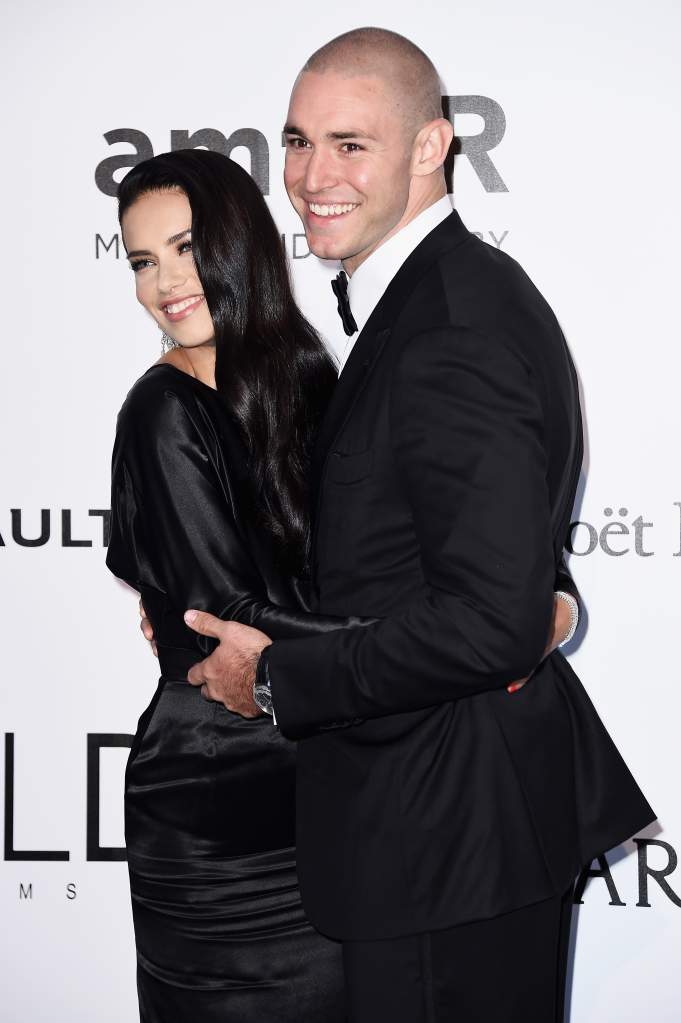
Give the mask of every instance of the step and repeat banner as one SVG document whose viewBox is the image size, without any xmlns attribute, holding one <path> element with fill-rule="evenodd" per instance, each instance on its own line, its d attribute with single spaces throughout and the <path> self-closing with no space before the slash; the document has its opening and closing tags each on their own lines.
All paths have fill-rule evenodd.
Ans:
<svg viewBox="0 0 681 1023">
<path fill-rule="evenodd" d="M 400 15 L 388 0 L 350 1 L 333 13 L 313 3 L 227 5 L 214 0 L 54 5 L 27 0 L 4 14 L 0 66 L 2 96 L 2 278 L 5 290 L 2 334 L 0 536 L 3 683 L 0 692 L 0 791 L 4 800 L 4 846 L 0 874 L 0 1018 L 6 1023 L 133 1023 L 137 1016 L 133 938 L 123 843 L 122 778 L 131 736 L 156 684 L 156 664 L 139 632 L 136 597 L 105 570 L 110 454 L 117 411 L 130 385 L 160 354 L 160 334 L 137 304 L 116 221 L 115 183 L 138 160 L 172 149 L 203 146 L 229 153 L 255 176 L 280 227 L 301 305 L 336 351 L 344 341 L 329 283 L 334 270 L 309 254 L 301 226 L 283 191 L 281 134 L 291 83 L 309 53 L 341 31 L 367 23 L 398 30 L 425 48 L 439 69 L 460 145 L 453 178 L 454 201 L 468 227 L 520 261 L 552 304 L 568 337 L 581 378 L 587 435 L 585 466 L 570 540 L 571 564 L 588 612 L 569 656 L 661 821 L 589 866 L 576 891 L 569 1001 L 575 1023 L 681 1019 L 681 890 L 678 755 L 681 696 L 678 645 L 681 568 L 681 477 L 677 468 L 681 355 L 678 321 L 679 146 L 679 7 L 671 0 L 552 3 L 541 0 L 487 0 L 486 4 L 420 4 Z"/>
</svg>

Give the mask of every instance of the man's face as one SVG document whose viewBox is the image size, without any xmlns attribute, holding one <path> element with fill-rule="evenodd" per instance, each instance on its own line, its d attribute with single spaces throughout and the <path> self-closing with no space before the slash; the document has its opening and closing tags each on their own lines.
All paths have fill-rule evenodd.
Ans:
<svg viewBox="0 0 681 1023">
<path fill-rule="evenodd" d="M 408 201 L 410 182 L 411 139 L 396 108 L 396 98 L 381 79 L 369 77 L 346 77 L 330 72 L 325 73 L 305 72 L 298 79 L 291 98 L 285 130 L 286 152 L 284 179 L 289 198 L 303 222 L 309 247 L 319 258 L 346 261 L 351 272 L 377 247 L 400 221 Z"/>
</svg>

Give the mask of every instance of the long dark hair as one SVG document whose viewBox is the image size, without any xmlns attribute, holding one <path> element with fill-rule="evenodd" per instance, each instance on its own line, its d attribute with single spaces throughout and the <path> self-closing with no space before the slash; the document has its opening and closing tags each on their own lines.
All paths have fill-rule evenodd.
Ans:
<svg viewBox="0 0 681 1023">
<path fill-rule="evenodd" d="M 253 498 L 264 525 L 276 540 L 287 567 L 301 571 L 307 563 L 310 544 L 308 470 L 312 444 L 336 380 L 334 366 L 319 337 L 294 303 L 282 240 L 263 197 L 253 179 L 238 164 L 217 152 L 189 149 L 160 155 L 137 164 L 118 185 L 119 223 L 132 204 L 143 194 L 177 187 L 186 194 L 192 213 L 192 253 L 216 333 L 216 386 L 238 424 L 249 451 Z"/>
</svg>

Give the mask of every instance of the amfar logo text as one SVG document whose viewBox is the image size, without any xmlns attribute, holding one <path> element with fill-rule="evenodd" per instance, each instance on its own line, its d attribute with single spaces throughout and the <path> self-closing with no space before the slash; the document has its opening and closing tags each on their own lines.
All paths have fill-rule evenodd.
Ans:
<svg viewBox="0 0 681 1023">
<path fill-rule="evenodd" d="M 486 192 L 498 193 L 509 191 L 489 154 L 503 139 L 506 128 L 505 114 L 499 103 L 489 97 L 476 95 L 443 96 L 443 113 L 453 124 L 456 114 L 476 114 L 483 120 L 483 130 L 475 135 L 458 135 L 455 152 L 467 158 Z M 191 132 L 185 129 L 170 130 L 170 151 L 202 147 L 230 156 L 235 149 L 244 148 L 250 153 L 251 174 L 265 196 L 270 194 L 270 148 L 265 135 L 255 128 L 239 128 L 228 136 L 215 128 L 204 128 Z M 120 128 L 105 132 L 104 137 L 109 145 L 124 143 L 132 146 L 134 152 L 108 156 L 95 169 L 95 182 L 101 192 L 112 197 L 117 194 L 117 183 L 114 176 L 117 171 L 131 168 L 142 161 L 155 156 L 151 140 L 144 132 L 133 128 Z"/>
</svg>

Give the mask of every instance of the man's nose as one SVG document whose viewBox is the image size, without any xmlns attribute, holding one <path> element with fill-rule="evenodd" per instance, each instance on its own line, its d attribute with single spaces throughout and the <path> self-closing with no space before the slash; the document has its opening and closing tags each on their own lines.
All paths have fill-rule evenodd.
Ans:
<svg viewBox="0 0 681 1023">
<path fill-rule="evenodd" d="M 336 185 L 338 181 L 338 176 L 333 155 L 323 149 L 319 148 L 312 153 L 307 163 L 305 184 L 307 192 L 316 193 Z"/>
</svg>

